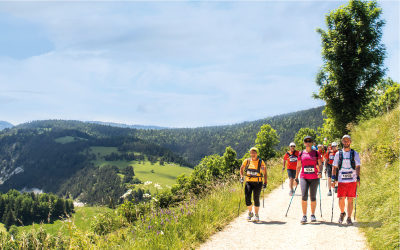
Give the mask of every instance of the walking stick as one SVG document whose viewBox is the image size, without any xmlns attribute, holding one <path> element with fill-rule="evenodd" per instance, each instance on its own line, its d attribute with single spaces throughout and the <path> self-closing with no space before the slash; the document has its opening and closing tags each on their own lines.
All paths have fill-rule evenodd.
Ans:
<svg viewBox="0 0 400 250">
<path fill-rule="evenodd" d="M 355 222 L 356 218 L 356 212 L 357 204 L 356 206 L 357 202 L 357 196 L 358 198 L 357 191 L 357 187 L 356 189 L 356 193 L 355 206 L 354 220 Z"/>
<path fill-rule="evenodd" d="M 265 189 L 263 187 L 263 209 L 264 207 L 264 191 Z"/>
<path fill-rule="evenodd" d="M 238 208 L 238 215 L 239 217 L 240 209 L 241 201 L 242 197 L 243 187 L 243 182 L 241 182 L 241 192 Z"/>
<path fill-rule="evenodd" d="M 294 196 L 297 189 L 297 186 L 299 185 L 296 185 L 295 189 L 291 198 L 291 200 L 288 207 L 285 217 L 287 217 L 288 212 L 292 202 Z"/>
<path fill-rule="evenodd" d="M 333 216 L 334 202 L 334 198 L 335 194 L 333 191 L 332 198 L 332 207 L 331 220 L 331 224 L 333 221 Z"/>
<path fill-rule="evenodd" d="M 319 181 L 319 186 L 320 200 L 320 207 L 321 219 L 322 217 L 322 205 L 321 192 L 320 183 Z"/>
</svg>

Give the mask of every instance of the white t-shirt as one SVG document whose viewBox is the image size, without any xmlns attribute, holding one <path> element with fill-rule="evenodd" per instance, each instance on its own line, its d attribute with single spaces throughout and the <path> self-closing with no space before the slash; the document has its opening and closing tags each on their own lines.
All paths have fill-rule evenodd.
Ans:
<svg viewBox="0 0 400 250">
<path fill-rule="evenodd" d="M 356 170 L 351 167 L 350 155 L 350 151 L 347 152 L 343 150 L 343 158 L 341 170 L 339 170 L 338 177 L 338 182 L 348 183 L 357 181 L 357 177 Z M 355 150 L 354 152 L 354 157 L 356 167 L 361 165 L 359 154 Z M 339 150 L 335 155 L 334 160 L 332 165 L 338 167 L 339 157 Z"/>
</svg>

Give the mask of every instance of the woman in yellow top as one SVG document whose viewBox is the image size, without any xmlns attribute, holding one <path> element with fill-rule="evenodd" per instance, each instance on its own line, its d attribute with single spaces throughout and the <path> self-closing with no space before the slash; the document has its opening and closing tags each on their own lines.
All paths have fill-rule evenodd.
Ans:
<svg viewBox="0 0 400 250">
<path fill-rule="evenodd" d="M 266 166 L 263 160 L 258 157 L 258 149 L 254 147 L 250 149 L 250 154 L 251 158 L 245 159 L 242 165 L 240 170 L 241 182 L 243 183 L 244 179 L 244 175 L 246 176 L 245 193 L 245 197 L 246 205 L 249 211 L 247 219 L 251 220 L 253 216 L 253 208 L 251 200 L 251 196 L 253 192 L 255 216 L 254 214 L 254 221 L 257 222 L 259 221 L 260 194 L 262 188 L 266 188 L 267 184 L 267 177 Z"/>
</svg>

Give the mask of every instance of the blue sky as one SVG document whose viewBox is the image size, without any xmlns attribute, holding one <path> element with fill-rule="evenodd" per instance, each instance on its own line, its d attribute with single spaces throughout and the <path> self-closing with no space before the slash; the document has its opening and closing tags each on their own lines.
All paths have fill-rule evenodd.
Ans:
<svg viewBox="0 0 400 250">
<path fill-rule="evenodd" d="M 311 98 L 312 92 L 317 90 L 314 80 L 315 75 L 322 63 L 320 37 L 315 31 L 317 27 L 325 28 L 325 14 L 346 2 L 322 1 L 182 2 L 43 2 L 0 2 L 0 114 L 0 119 L 16 124 L 32 120 L 53 119 L 95 120 L 135 124 L 148 124 L 173 127 L 189 127 L 235 123 L 323 105 L 323 102 Z M 380 1 L 386 23 L 383 40 L 387 48 L 387 75 L 399 82 L 399 3 L 395 1 Z"/>
</svg>

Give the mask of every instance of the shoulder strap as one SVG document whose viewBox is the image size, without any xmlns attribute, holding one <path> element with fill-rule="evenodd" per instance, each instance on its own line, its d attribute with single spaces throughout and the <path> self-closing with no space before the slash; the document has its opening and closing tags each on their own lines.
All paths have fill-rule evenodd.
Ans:
<svg viewBox="0 0 400 250">
<path fill-rule="evenodd" d="M 341 169 L 343 160 L 343 151 L 341 150 L 339 150 L 339 158 L 338 165 L 339 171 Z"/>
<path fill-rule="evenodd" d="M 258 165 L 257 172 L 260 173 L 261 173 L 260 170 L 261 170 L 262 160 L 260 157 L 258 161 Z"/>
<path fill-rule="evenodd" d="M 245 166 L 245 171 L 247 171 L 250 164 L 251 159 L 249 158 L 245 159 L 247 160 L 246 167 Z"/>
<path fill-rule="evenodd" d="M 356 168 L 355 163 L 355 151 L 352 149 L 351 148 L 350 155 L 351 166 L 354 170 Z"/>
<path fill-rule="evenodd" d="M 288 152 L 285 153 L 290 157 L 290 153 Z"/>
</svg>

